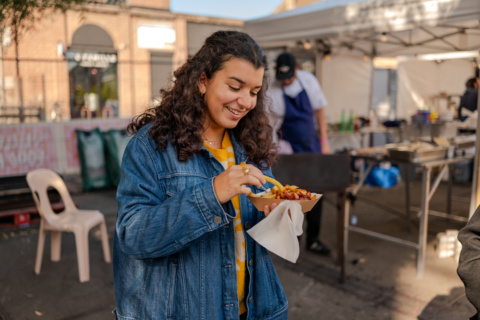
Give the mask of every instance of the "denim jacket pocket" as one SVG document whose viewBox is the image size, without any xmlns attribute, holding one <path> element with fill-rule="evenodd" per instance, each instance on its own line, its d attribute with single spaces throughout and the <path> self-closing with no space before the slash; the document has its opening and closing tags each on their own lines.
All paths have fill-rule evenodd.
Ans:
<svg viewBox="0 0 480 320">
<path fill-rule="evenodd" d="M 179 192 L 186 190 L 186 189 L 194 186 L 199 183 L 205 182 L 206 180 L 210 179 L 208 176 L 200 174 L 194 173 L 176 173 L 167 176 L 163 178 L 165 183 L 166 189 L 166 195 L 170 197 L 174 195 Z"/>
<path fill-rule="evenodd" d="M 120 315 L 117 310 L 118 309 L 114 309 L 112 312 L 113 316 L 114 314 L 114 319 L 117 320 L 136 320 L 136 318 L 132 317 L 128 317 Z"/>
</svg>

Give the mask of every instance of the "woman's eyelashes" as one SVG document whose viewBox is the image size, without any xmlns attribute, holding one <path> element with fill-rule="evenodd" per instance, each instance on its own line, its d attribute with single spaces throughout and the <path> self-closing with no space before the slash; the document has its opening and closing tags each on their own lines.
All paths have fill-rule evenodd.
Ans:
<svg viewBox="0 0 480 320">
<path fill-rule="evenodd" d="M 234 87 L 229 85 L 229 88 L 234 91 L 237 92 L 241 91 L 240 90 L 240 88 Z M 258 92 L 250 92 L 250 95 L 253 96 L 258 96 Z"/>
</svg>

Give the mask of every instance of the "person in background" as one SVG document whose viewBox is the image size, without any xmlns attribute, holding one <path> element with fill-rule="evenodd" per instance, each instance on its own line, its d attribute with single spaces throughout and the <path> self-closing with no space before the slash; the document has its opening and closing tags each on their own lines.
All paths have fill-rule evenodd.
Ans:
<svg viewBox="0 0 480 320">
<path fill-rule="evenodd" d="M 276 79 L 272 80 L 267 94 L 271 100 L 271 122 L 279 136 L 280 153 L 290 147 L 293 153 L 315 153 L 330 154 L 330 148 L 327 136 L 327 127 L 324 110 L 327 102 L 320 85 L 314 75 L 310 73 L 297 68 L 296 59 L 291 53 L 283 52 L 276 59 Z M 321 222 L 323 198 L 317 204 L 306 216 L 307 223 L 306 238 L 306 247 L 309 251 L 325 255 L 330 254 L 330 249 L 320 241 Z"/>
<path fill-rule="evenodd" d="M 466 109 L 472 112 L 477 110 L 478 96 L 479 78 L 469 78 L 466 83 L 466 90 L 462 96 L 461 95 L 460 104 L 458 110 L 458 118 L 463 121 L 465 116 L 462 115 L 462 109 Z"/>
<path fill-rule="evenodd" d="M 465 227 L 460 230 L 458 234 L 458 239 L 462 245 L 457 272 L 464 284 L 465 288 L 465 294 L 468 299 L 477 310 L 477 314 L 469 318 L 472 320 L 476 320 L 480 319 L 480 279 L 479 275 L 480 269 L 480 206 L 473 215 Z"/>
<path fill-rule="evenodd" d="M 122 163 L 122 174 L 117 193 L 118 209 L 114 239 L 114 285 L 116 301 L 115 319 L 254 319 L 277 320 L 288 318 L 288 306 L 285 294 L 266 250 L 252 239 L 246 231 L 264 218 L 275 206 L 265 206 L 263 212 L 258 211 L 245 196 L 251 192 L 258 193 L 265 182 L 264 175 L 271 175 L 270 167 L 276 152 L 272 137 L 273 131 L 266 112 L 265 99 L 267 59 L 257 43 L 245 33 L 234 31 L 218 31 L 209 36 L 200 50 L 175 72 L 173 87 L 161 90 L 161 103 L 135 118 L 128 128 L 134 134 L 125 151 Z"/>
</svg>

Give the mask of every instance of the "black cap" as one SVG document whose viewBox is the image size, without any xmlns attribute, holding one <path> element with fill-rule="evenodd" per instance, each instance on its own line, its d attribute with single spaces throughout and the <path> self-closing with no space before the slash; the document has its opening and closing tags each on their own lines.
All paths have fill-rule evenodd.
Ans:
<svg viewBox="0 0 480 320">
<path fill-rule="evenodd" d="M 295 58 L 292 54 L 285 52 L 284 52 L 277 57 L 276 66 L 276 79 L 279 80 L 284 80 L 289 79 L 294 77 L 295 73 L 296 66 L 296 62 Z"/>
</svg>

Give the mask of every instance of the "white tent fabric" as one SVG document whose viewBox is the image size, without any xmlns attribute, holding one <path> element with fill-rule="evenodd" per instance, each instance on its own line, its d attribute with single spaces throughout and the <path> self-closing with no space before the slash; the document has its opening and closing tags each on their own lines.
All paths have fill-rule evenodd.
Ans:
<svg viewBox="0 0 480 320">
<path fill-rule="evenodd" d="M 330 53 L 332 57 L 330 61 L 322 60 L 319 77 L 330 105 L 325 108 L 328 122 L 339 122 L 341 110 L 353 108 L 355 115 L 366 116 L 372 102 L 370 95 L 372 91 L 372 65 L 363 61 L 363 57 L 386 56 L 410 56 L 424 54 L 480 50 L 480 0 L 329 0 L 324 0 L 292 10 L 245 22 L 245 30 L 264 48 L 281 48 L 298 46 L 298 42 L 308 40 L 319 55 Z M 463 92 L 466 79 L 473 76 L 473 66 L 468 67 L 468 59 L 460 63 L 463 67 L 444 73 L 443 71 L 450 62 L 437 65 L 433 62 L 411 62 L 399 67 L 396 117 L 409 120 L 418 108 L 427 106 L 431 97 L 445 91 L 449 94 L 459 94 Z M 448 85 L 439 84 L 442 79 L 448 81 Z M 348 87 L 348 94 L 344 93 Z"/>
<path fill-rule="evenodd" d="M 309 41 L 318 54 L 330 53 L 333 58 L 329 61 L 322 61 L 320 78 L 329 104 L 326 109 L 328 122 L 339 122 L 341 109 L 354 108 L 355 115 L 366 116 L 372 102 L 370 96 L 372 81 L 372 66 L 360 59 L 366 56 L 411 56 L 424 54 L 480 50 L 480 0 L 324 0 L 292 10 L 245 22 L 245 31 L 252 35 L 264 48 L 281 48 L 298 46 L 299 41 Z M 433 62 L 408 62 L 400 64 L 398 72 L 399 86 L 397 93 L 397 117 L 409 120 L 418 108 L 428 107 L 430 98 L 444 91 L 448 94 L 463 94 L 466 79 L 473 76 L 473 68 L 466 59 L 461 62 L 444 62 L 440 64 Z M 458 68 L 448 68 L 453 65 L 462 65 Z M 348 87 L 348 95 L 343 94 Z"/>
<path fill-rule="evenodd" d="M 443 105 L 447 100 L 431 99 L 442 92 L 448 95 L 461 95 L 465 90 L 465 83 L 467 79 L 473 77 L 471 62 L 466 60 L 446 60 L 440 63 L 432 61 L 409 61 L 399 64 L 398 70 L 397 101 L 397 117 L 407 119 L 419 109 L 430 110 L 440 113 L 446 111 L 447 106 Z"/>
<path fill-rule="evenodd" d="M 245 31 L 252 35 L 263 47 L 275 47 L 295 44 L 299 40 L 311 39 L 320 50 L 330 49 L 335 50 L 345 48 L 356 53 L 380 56 L 392 56 L 441 52 L 474 50 L 480 48 L 480 32 L 479 27 L 480 9 L 479 0 L 367 0 L 324 0 L 292 10 L 257 19 L 245 21 Z M 383 32 L 385 37 L 381 42 Z"/>
<path fill-rule="evenodd" d="M 322 66 L 322 86 L 324 93 L 328 100 L 328 104 L 325 108 L 325 114 L 328 123 L 336 123 L 340 122 L 342 110 L 344 113 L 347 121 L 351 110 L 355 116 L 367 117 L 369 111 L 370 93 L 372 70 L 372 66 L 371 62 L 365 62 L 362 58 L 354 57 L 339 56 L 334 59 L 323 61 Z"/>
</svg>

